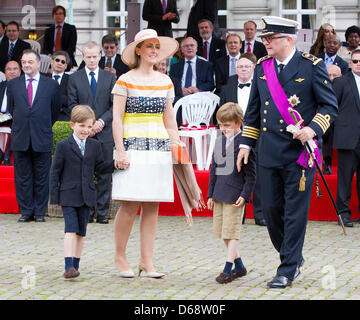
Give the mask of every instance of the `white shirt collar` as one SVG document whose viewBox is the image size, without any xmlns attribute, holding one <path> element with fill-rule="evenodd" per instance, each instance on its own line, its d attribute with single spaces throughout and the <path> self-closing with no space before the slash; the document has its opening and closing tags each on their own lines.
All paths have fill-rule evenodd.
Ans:
<svg viewBox="0 0 360 320">
<path fill-rule="evenodd" d="M 187 61 L 191 61 L 192 63 L 196 63 L 196 55 L 193 59 L 189 60 L 185 58 L 185 63 L 187 63 Z"/>
<path fill-rule="evenodd" d="M 13 43 L 14 45 L 15 46 L 18 39 L 14 40 L 16 41 L 10 41 L 9 39 L 9 46 L 10 48 L 10 44 Z"/>
<path fill-rule="evenodd" d="M 205 41 L 207 41 L 209 45 L 210 44 L 211 44 L 212 39 L 212 35 L 209 39 L 205 40 L 203 38 L 203 45 Z"/>
<path fill-rule="evenodd" d="M 241 55 L 241 53 L 237 53 L 239 54 L 234 57 L 230 55 L 229 56 L 229 60 L 230 62 L 232 58 L 236 58 L 236 60 L 240 60 L 239 59 Z"/>
<path fill-rule="evenodd" d="M 40 78 L 40 73 L 38 72 L 33 78 L 32 76 L 33 79 L 39 82 Z M 29 75 L 25 74 L 25 78 L 26 82 L 31 78 Z"/>
<path fill-rule="evenodd" d="M 65 22 L 61 23 L 63 24 L 59 24 L 61 26 L 61 30 L 63 27 Z M 57 29 L 58 24 L 56 24 L 55 25 L 55 29 Z"/>
<path fill-rule="evenodd" d="M 335 60 L 336 56 L 336 54 L 330 57 L 330 55 L 329 57 L 325 51 L 324 60 L 326 60 L 328 58 L 332 60 L 333 62 Z"/>
<path fill-rule="evenodd" d="M 287 65 L 294 55 L 296 51 L 296 50 L 294 47 L 292 51 L 287 58 L 283 61 L 282 62 L 276 59 L 277 65 L 282 64 L 285 66 Z"/>
<path fill-rule="evenodd" d="M 245 38 L 245 45 L 247 45 L 247 43 L 250 43 L 252 47 L 254 45 L 255 41 L 255 39 L 254 39 L 250 41 L 247 41 Z"/>
<path fill-rule="evenodd" d="M 73 132 L 73 137 L 77 144 L 80 145 L 80 144 L 82 140 L 80 138 L 78 138 Z M 83 140 L 84 142 L 85 143 L 86 143 L 86 139 Z"/>
<path fill-rule="evenodd" d="M 353 71 L 350 72 L 352 72 L 354 77 L 356 81 L 356 82 L 360 83 L 360 76 L 356 75 Z"/>
<path fill-rule="evenodd" d="M 231 143 L 235 138 L 237 136 L 241 133 L 241 128 L 238 133 L 234 134 L 232 137 L 228 138 L 226 138 L 229 142 L 227 143 Z"/>
<path fill-rule="evenodd" d="M 99 67 L 98 66 L 95 70 L 91 70 L 86 67 L 88 66 L 85 66 L 85 70 L 88 77 L 91 71 L 92 71 L 96 74 L 94 75 L 96 79 L 97 76 L 99 71 Z"/>
</svg>

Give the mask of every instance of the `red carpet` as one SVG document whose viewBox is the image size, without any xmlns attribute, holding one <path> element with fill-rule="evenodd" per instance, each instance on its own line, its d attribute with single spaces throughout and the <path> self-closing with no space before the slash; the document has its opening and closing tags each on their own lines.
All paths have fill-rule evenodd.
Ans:
<svg viewBox="0 0 360 320">
<path fill-rule="evenodd" d="M 14 175 L 12 165 L 11 167 L 0 165 L 0 213 L 19 213 L 19 211 L 15 196 Z M 314 185 L 309 215 L 309 220 L 332 221 L 336 221 L 337 219 L 336 213 L 333 207 L 324 185 L 319 176 L 320 182 L 320 187 L 322 195 L 321 199 L 316 198 L 315 182 Z M 175 187 L 175 203 L 160 203 L 159 215 L 184 215 L 177 190 Z M 206 201 L 208 187 L 209 171 L 199 171 L 195 170 L 197 181 L 202 191 L 204 198 L 205 203 Z M 336 185 L 337 181 L 336 170 L 337 161 L 335 152 L 334 151 L 332 174 L 325 177 L 331 191 L 336 200 Z M 358 210 L 358 203 L 356 187 L 356 180 L 354 176 L 352 187 L 352 198 L 350 204 L 350 208 L 353 214 L 352 218 L 354 219 L 360 217 Z M 212 211 L 207 210 L 200 212 L 193 210 L 193 216 L 201 216 L 212 217 Z M 247 207 L 247 218 L 253 218 L 253 213 L 252 206 L 250 203 Z"/>
</svg>

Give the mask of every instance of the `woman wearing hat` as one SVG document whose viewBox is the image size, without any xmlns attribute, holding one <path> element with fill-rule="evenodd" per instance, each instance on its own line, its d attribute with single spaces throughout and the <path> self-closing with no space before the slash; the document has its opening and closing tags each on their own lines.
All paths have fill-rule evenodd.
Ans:
<svg viewBox="0 0 360 320">
<path fill-rule="evenodd" d="M 175 143 L 180 141 L 177 129 L 177 125 L 172 105 L 174 90 L 172 82 L 168 76 L 153 69 L 154 65 L 160 61 L 169 57 L 178 49 L 178 42 L 171 38 L 158 36 L 155 30 L 147 29 L 141 31 L 135 36 L 135 40 L 126 47 L 122 54 L 122 59 L 132 70 L 120 76 L 112 92 L 114 96 L 113 113 L 113 132 L 116 150 L 115 165 L 117 169 L 123 169 L 116 172 L 113 177 L 112 198 L 116 200 L 121 200 L 122 204 L 117 213 L 114 224 L 115 228 L 115 263 L 122 277 L 135 277 L 126 257 L 126 247 L 136 214 L 141 206 L 140 229 L 140 238 L 141 256 L 139 264 L 139 275 L 154 278 L 161 278 L 165 274 L 156 272 L 152 260 L 154 248 L 159 202 L 174 202 L 173 186 L 172 155 L 170 149 L 170 141 Z"/>
</svg>

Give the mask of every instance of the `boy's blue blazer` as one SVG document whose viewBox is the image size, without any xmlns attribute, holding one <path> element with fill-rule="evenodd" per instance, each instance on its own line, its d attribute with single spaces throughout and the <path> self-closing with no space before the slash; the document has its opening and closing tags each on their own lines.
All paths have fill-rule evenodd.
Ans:
<svg viewBox="0 0 360 320">
<path fill-rule="evenodd" d="M 104 162 L 100 141 L 90 138 L 86 139 L 84 158 L 81 154 L 80 149 L 71 133 L 70 137 L 59 142 L 56 147 L 50 173 L 50 204 L 59 204 L 63 206 L 79 207 L 85 205 L 93 208 L 96 204 L 96 199 L 94 179 L 94 172 L 101 173 L 112 173 L 114 170 L 114 161 Z"/>
<path fill-rule="evenodd" d="M 243 165 L 240 172 L 237 171 L 236 162 L 239 151 L 239 143 L 241 134 L 238 134 L 232 141 L 227 149 L 225 149 L 226 141 L 226 137 L 223 135 L 217 137 L 214 150 L 210 172 L 208 194 L 208 198 L 211 198 L 215 201 L 229 203 L 235 203 L 237 199 L 241 196 L 249 203 L 251 200 L 251 194 L 253 190 L 256 178 L 256 162 L 253 150 L 251 150 L 247 165 Z"/>
</svg>

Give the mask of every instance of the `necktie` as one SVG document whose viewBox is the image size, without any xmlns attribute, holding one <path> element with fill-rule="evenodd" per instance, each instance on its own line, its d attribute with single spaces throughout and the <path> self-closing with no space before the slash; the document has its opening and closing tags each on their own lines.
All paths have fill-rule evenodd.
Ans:
<svg viewBox="0 0 360 320">
<path fill-rule="evenodd" d="M 204 42 L 203 51 L 203 58 L 208 59 L 207 56 L 207 41 Z"/>
<path fill-rule="evenodd" d="M 279 75 L 281 73 L 285 66 L 284 64 L 279 64 L 278 68 L 279 70 Z"/>
<path fill-rule="evenodd" d="M 247 52 L 251 52 L 251 46 L 250 42 L 247 42 Z"/>
<path fill-rule="evenodd" d="M 239 83 L 238 87 L 241 89 L 245 87 L 246 85 L 246 87 L 250 87 L 251 84 L 249 83 Z"/>
<path fill-rule="evenodd" d="M 27 81 L 29 81 L 27 88 L 28 102 L 29 100 L 30 109 L 32 105 L 33 92 L 32 81 L 35 79 L 31 78 Z"/>
<path fill-rule="evenodd" d="M 55 46 L 55 52 L 60 51 L 61 49 L 61 27 L 59 24 L 57 27 L 56 39 Z"/>
<path fill-rule="evenodd" d="M 54 79 L 60 84 L 59 82 L 60 76 L 58 75 L 54 75 Z"/>
<path fill-rule="evenodd" d="M 80 140 L 80 145 L 79 146 L 82 156 L 84 156 L 85 150 L 85 144 L 84 140 Z"/>
<path fill-rule="evenodd" d="M 112 62 L 111 58 L 107 58 L 106 67 L 108 68 L 112 68 Z"/>
<path fill-rule="evenodd" d="M 9 62 L 12 58 L 12 54 L 14 49 L 14 43 L 12 43 L 11 42 L 9 51 L 8 56 L 8 60 Z"/>
<path fill-rule="evenodd" d="M 166 0 L 162 0 L 162 7 L 164 15 L 166 13 L 166 9 L 167 3 L 166 5 Z"/>
<path fill-rule="evenodd" d="M 325 62 L 326 66 L 329 66 L 333 64 L 333 61 L 331 57 L 326 57 Z"/>
<path fill-rule="evenodd" d="M 231 58 L 230 72 L 230 76 L 235 75 L 236 73 L 236 60 L 238 59 L 234 58 Z"/>
<path fill-rule="evenodd" d="M 186 73 L 185 82 L 185 88 L 187 88 L 191 86 L 192 84 L 192 68 L 191 63 L 192 63 L 191 61 L 187 61 L 188 65 L 188 68 Z"/>
<path fill-rule="evenodd" d="M 93 97 L 95 98 L 96 93 L 96 89 L 97 85 L 96 80 L 94 76 L 96 74 L 92 71 L 89 73 L 91 77 L 91 80 L 90 85 Z"/>
</svg>

